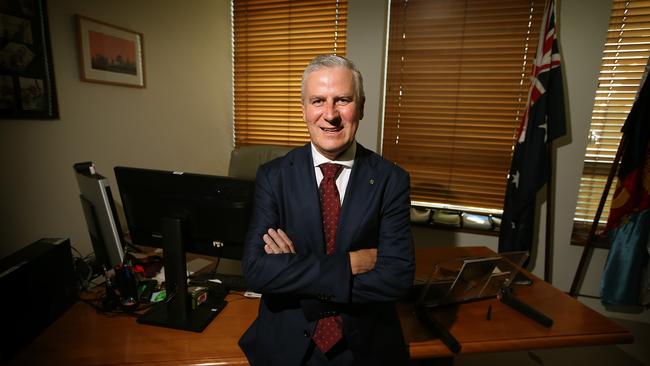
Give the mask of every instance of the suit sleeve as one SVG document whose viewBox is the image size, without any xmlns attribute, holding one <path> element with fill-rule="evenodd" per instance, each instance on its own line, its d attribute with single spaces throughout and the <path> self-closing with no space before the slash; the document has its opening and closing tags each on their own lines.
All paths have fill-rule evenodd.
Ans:
<svg viewBox="0 0 650 366">
<path fill-rule="evenodd" d="M 257 292 L 264 294 L 281 294 L 285 293 L 300 294 L 334 302 L 346 302 L 350 301 L 351 272 L 348 253 L 338 253 L 333 255 L 323 256 L 301 253 L 299 249 L 306 246 L 297 242 L 292 238 L 298 254 L 266 254 L 262 237 L 269 228 L 282 228 L 280 196 L 278 185 L 271 175 L 280 173 L 262 165 L 258 171 L 256 179 L 255 198 L 253 217 L 246 238 L 242 269 L 247 285 Z"/>
<path fill-rule="evenodd" d="M 377 244 L 378 256 L 374 270 L 354 276 L 352 290 L 352 302 L 358 303 L 371 302 L 394 301 L 405 295 L 413 283 L 415 267 L 414 253 L 410 223 L 410 180 L 407 172 L 393 165 L 392 170 L 385 188 L 382 194 L 382 200 L 379 212 L 378 240 Z"/>
</svg>

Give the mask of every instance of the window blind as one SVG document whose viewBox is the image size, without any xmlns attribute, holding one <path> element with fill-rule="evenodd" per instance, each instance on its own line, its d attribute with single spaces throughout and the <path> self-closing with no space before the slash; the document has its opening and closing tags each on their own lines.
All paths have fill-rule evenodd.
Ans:
<svg viewBox="0 0 650 366">
<path fill-rule="evenodd" d="M 302 145 L 310 139 L 302 118 L 300 96 L 302 72 L 312 58 L 320 54 L 334 54 L 345 55 L 346 45 L 347 0 L 310 1 L 234 0 L 232 4 L 233 13 L 234 117 L 234 145 L 269 144 L 291 146 Z"/>
<path fill-rule="evenodd" d="M 593 223 L 598 205 L 622 135 L 620 131 L 636 97 L 650 54 L 650 1 L 614 0 L 602 60 L 590 126 L 588 143 L 580 185 L 575 218 L 576 223 Z M 615 185 L 613 184 L 599 222 L 605 224 L 607 220 Z"/>
<path fill-rule="evenodd" d="M 439 204 L 501 211 L 515 134 L 525 107 L 545 1 L 497 0 L 442 0 L 438 1 L 416 0 L 394 0 L 391 6 L 384 129 L 382 150 L 385 157 L 400 164 L 411 174 L 411 200 Z"/>
</svg>

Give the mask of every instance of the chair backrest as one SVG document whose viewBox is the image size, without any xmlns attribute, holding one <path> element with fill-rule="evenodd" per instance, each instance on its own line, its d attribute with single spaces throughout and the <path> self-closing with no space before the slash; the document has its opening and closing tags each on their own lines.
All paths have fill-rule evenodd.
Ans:
<svg viewBox="0 0 650 366">
<path fill-rule="evenodd" d="M 231 157 L 229 167 L 229 176 L 237 178 L 254 179 L 256 174 L 257 168 L 264 163 L 269 161 L 275 158 L 283 156 L 290 151 L 294 147 L 270 145 L 252 145 L 248 146 L 243 146 L 235 148 L 231 153 Z"/>
</svg>

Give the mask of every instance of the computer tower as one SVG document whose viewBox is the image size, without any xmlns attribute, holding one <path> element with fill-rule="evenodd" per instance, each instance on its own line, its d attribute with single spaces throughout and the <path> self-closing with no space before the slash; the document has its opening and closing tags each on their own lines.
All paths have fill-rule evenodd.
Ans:
<svg viewBox="0 0 650 366">
<path fill-rule="evenodd" d="M 0 260 L 0 323 L 4 335 L 3 340 L 0 344 L 0 361 L 10 360 L 23 347 L 32 341 L 46 328 L 67 310 L 78 298 L 71 248 L 69 239 L 60 239 L 41 239 Z"/>
</svg>

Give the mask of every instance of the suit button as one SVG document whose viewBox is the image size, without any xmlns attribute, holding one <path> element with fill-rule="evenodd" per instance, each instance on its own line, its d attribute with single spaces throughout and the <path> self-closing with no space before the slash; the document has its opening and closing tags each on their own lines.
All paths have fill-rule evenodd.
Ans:
<svg viewBox="0 0 650 366">
<path fill-rule="evenodd" d="M 304 337 L 309 338 L 310 336 L 310 332 L 306 330 L 304 332 Z"/>
</svg>

